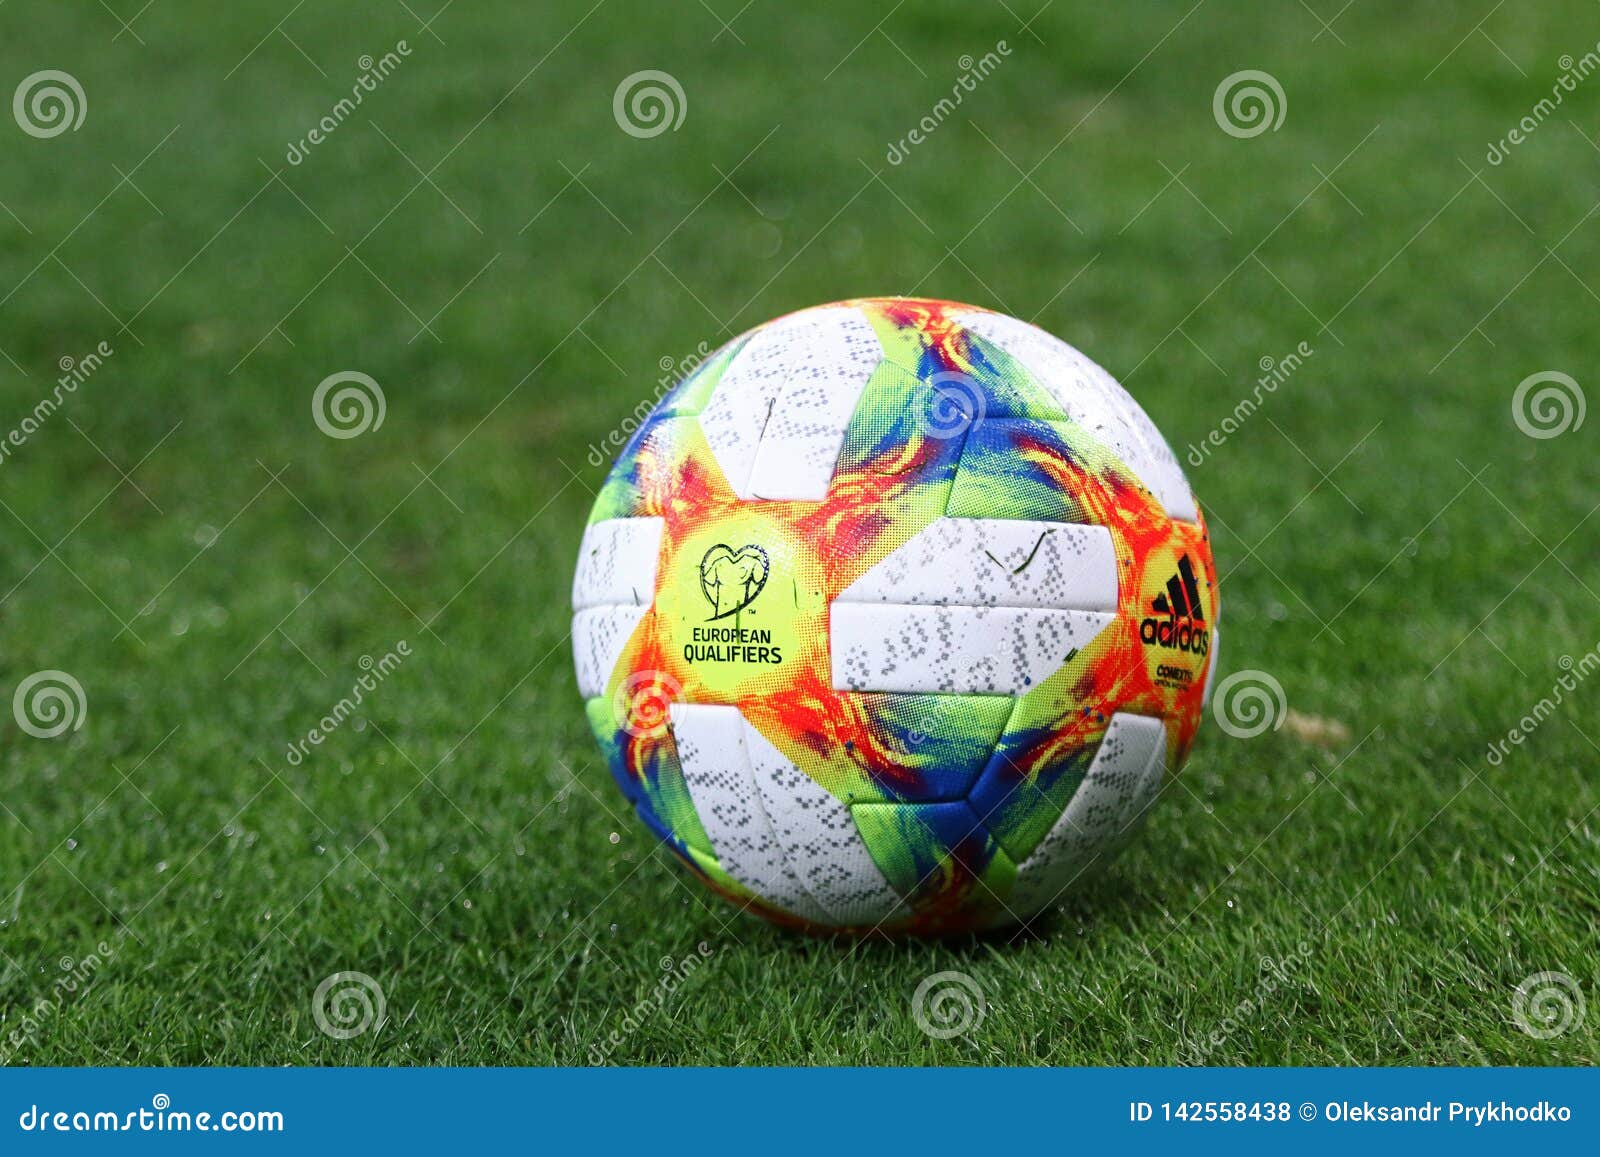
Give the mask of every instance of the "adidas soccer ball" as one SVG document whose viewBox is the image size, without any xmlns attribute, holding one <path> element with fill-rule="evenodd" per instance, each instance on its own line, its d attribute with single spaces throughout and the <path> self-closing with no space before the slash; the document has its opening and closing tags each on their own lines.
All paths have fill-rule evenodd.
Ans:
<svg viewBox="0 0 1600 1157">
<path fill-rule="evenodd" d="M 787 926 L 933 934 L 1029 920 L 1121 844 L 1192 745 L 1217 647 L 1217 587 L 1205 525 L 1176 458 L 1144 412 L 1105 371 L 1071 347 L 1025 322 L 979 308 L 940 301 L 889 298 L 849 301 L 787 315 L 730 341 L 663 397 L 631 439 L 604 483 L 584 535 L 573 590 L 573 647 L 588 718 L 615 779 L 643 822 L 706 884 L 741 906 Z"/>
</svg>

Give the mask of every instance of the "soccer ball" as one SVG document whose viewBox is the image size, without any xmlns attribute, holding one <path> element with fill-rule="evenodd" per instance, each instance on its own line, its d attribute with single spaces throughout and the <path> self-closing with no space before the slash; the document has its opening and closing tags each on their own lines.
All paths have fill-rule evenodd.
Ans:
<svg viewBox="0 0 1600 1157">
<path fill-rule="evenodd" d="M 1007 315 L 944 301 L 877 297 L 812 308 L 754 328 L 709 356 L 658 402 L 623 451 L 601 489 L 582 541 L 573 590 L 573 649 L 588 719 L 616 781 L 644 824 L 706 884 L 738 905 L 781 924 L 803 928 L 938 934 L 1025 921 L 1053 903 L 1085 870 L 1117 851 L 1192 746 L 1217 648 L 1218 589 L 1205 524 L 1177 460 L 1146 414 L 1103 369 L 1057 338 Z"/>
</svg>

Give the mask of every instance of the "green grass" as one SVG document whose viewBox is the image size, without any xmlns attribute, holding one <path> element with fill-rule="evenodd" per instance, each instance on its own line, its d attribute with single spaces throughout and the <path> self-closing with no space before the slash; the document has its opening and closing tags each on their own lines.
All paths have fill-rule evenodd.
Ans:
<svg viewBox="0 0 1600 1157">
<path fill-rule="evenodd" d="M 1217 1032 L 1213 1063 L 1590 1063 L 1600 1036 L 1596 686 L 1584 685 L 1498 767 L 1484 755 L 1600 637 L 1595 423 L 1537 442 L 1512 425 L 1511 392 L 1532 372 L 1564 369 L 1594 393 L 1600 80 L 1588 80 L 1498 168 L 1482 157 L 1600 37 L 1600 10 L 1577 0 L 1522 10 L 1434 3 L 1348 6 L 1327 34 L 1303 5 L 1205 4 L 1046 5 L 940 2 L 872 12 L 857 4 L 751 5 L 725 33 L 704 6 L 453 4 L 427 32 L 396 2 L 285 11 L 284 0 L 208 5 L 163 0 L 123 32 L 104 6 L 4 5 L 5 92 L 38 68 L 70 71 L 89 95 L 81 130 L 36 141 L 0 117 L 0 436 L 23 420 L 72 358 L 107 340 L 116 351 L 0 469 L 0 693 L 42 668 L 70 671 L 89 703 L 80 731 L 42 741 L 0 719 L 0 1043 L 13 1063 L 583 1063 L 616 1031 L 615 1063 L 1171 1063 Z M 1350 729 L 1326 746 L 1284 730 L 1233 740 L 1208 720 L 1190 764 L 1124 858 L 1024 936 L 929 944 L 800 940 L 738 915 L 681 874 L 626 813 L 588 738 L 566 651 L 568 583 L 597 468 L 588 451 L 654 390 L 659 366 L 790 308 L 891 291 L 971 300 L 1038 320 L 1121 375 L 1181 451 L 1221 423 L 1272 358 L 1308 341 L 1315 355 L 1190 477 L 1209 513 L 1224 587 L 1224 669 L 1270 671 L 1295 709 Z M 689 96 L 681 130 L 638 141 L 612 121 L 612 89 L 646 67 L 671 70 Z M 388 398 L 382 429 L 337 442 L 312 425 L 311 390 L 342 369 L 372 374 Z M 1272 72 L 1289 97 L 1281 129 L 1239 141 L 1212 120 L 1217 82 L 1246 67 Z M 342 969 L 369 973 L 386 991 L 387 1023 L 345 1042 L 313 1025 L 312 991 Z M 1512 1020 L 1514 986 L 1544 970 L 1569 974 L 1588 996 L 1588 1021 L 1546 1041 Z M 950 1041 L 922 1034 L 910 1006 L 923 977 L 954 968 L 983 990 L 983 1022 Z M 282 158 L 377 56 L 406 38 L 412 54 L 302 165 Z M 296 766 L 287 750 L 400 639 L 413 651 L 352 719 Z M 902 165 L 883 155 L 1001 38 L 1012 53 Z M 112 957 L 27 1029 L 27 1011 L 102 941 Z M 628 1012 L 702 942 L 710 955 L 657 1011 Z"/>
</svg>

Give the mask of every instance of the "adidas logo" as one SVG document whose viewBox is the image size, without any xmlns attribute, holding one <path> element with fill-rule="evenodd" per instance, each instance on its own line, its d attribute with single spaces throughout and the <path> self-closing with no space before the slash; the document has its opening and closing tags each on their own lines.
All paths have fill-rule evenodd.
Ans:
<svg viewBox="0 0 1600 1157">
<path fill-rule="evenodd" d="M 1209 632 L 1204 621 L 1204 613 L 1197 580 L 1190 558 L 1186 553 L 1179 561 L 1177 571 L 1168 580 L 1165 592 L 1156 595 L 1151 603 L 1152 615 L 1141 622 L 1141 639 L 1146 644 L 1203 656 L 1209 652 Z"/>
</svg>

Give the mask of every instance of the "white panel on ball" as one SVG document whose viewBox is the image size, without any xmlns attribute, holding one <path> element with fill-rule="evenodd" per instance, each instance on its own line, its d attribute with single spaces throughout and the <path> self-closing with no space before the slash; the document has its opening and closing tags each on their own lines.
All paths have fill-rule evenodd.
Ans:
<svg viewBox="0 0 1600 1157">
<path fill-rule="evenodd" d="M 848 807 L 818 784 L 745 720 L 746 748 L 762 803 L 787 863 L 837 925 L 870 925 L 910 914 L 867 850 Z"/>
<path fill-rule="evenodd" d="M 1162 720 L 1119 712 L 1113 715 L 1087 774 L 1063 813 L 1038 847 L 1020 863 L 1010 905 L 1018 911 L 1032 912 L 1054 901 L 1098 856 L 1115 851 L 1135 832 L 1138 819 L 1160 790 L 1165 770 L 1166 732 Z"/>
<path fill-rule="evenodd" d="M 665 522 L 658 517 L 604 520 L 593 524 L 584 531 L 572 591 L 573 610 L 609 605 L 651 606 L 655 593 L 658 559 Z"/>
<path fill-rule="evenodd" d="M 863 389 L 884 353 L 867 318 L 856 308 L 834 306 L 804 311 L 772 323 L 758 331 L 731 361 L 712 393 L 699 419 L 708 444 L 731 488 L 742 498 L 821 500 L 826 494 L 849 421 Z"/>
<path fill-rule="evenodd" d="M 833 688 L 854 691 L 1020 695 L 1049 677 L 1113 621 L 1114 614 L 1090 611 L 1001 607 L 920 606 L 834 602 L 829 615 Z"/>
<path fill-rule="evenodd" d="M 1212 690 L 1220 664 L 1219 654 L 1220 650 L 1220 627 L 1213 625 L 1210 632 L 1209 663 L 1204 680 L 1202 695 L 1202 710 L 1208 709 L 1210 705 Z"/>
<path fill-rule="evenodd" d="M 658 558 L 665 523 L 659 518 L 603 520 L 588 527 L 583 536 L 572 591 L 573 608 L 572 639 L 579 692 L 586 698 L 603 694 L 626 643 L 654 603 Z"/>
<path fill-rule="evenodd" d="M 687 788 L 720 865 L 733 878 L 768 903 L 811 922 L 827 924 L 869 924 L 904 914 L 903 906 L 866 849 L 847 807 L 821 788 L 749 724 L 734 706 L 677 703 L 670 706 L 674 739 Z"/>
<path fill-rule="evenodd" d="M 837 596 L 835 602 L 1028 607 L 1114 611 L 1117 607 L 1118 584 L 1116 558 L 1110 533 L 1105 527 L 1024 520 L 940 518 L 875 565 Z"/>
<path fill-rule="evenodd" d="M 1199 508 L 1175 455 L 1143 409 L 1108 372 L 1072 346 L 1035 326 L 1002 314 L 974 311 L 962 314 L 959 322 L 1021 363 L 1040 384 L 1048 389 L 1070 418 L 1102 440 L 1153 493 L 1171 518 L 1197 521 Z"/>
<path fill-rule="evenodd" d="M 628 605 L 591 607 L 574 613 L 572 627 L 572 638 L 578 686 L 581 695 L 588 698 L 603 694 L 628 640 L 640 622 L 651 611 L 648 606 Z"/>
</svg>

